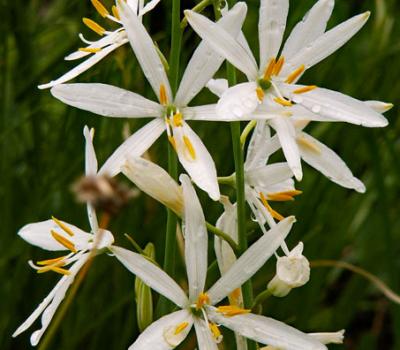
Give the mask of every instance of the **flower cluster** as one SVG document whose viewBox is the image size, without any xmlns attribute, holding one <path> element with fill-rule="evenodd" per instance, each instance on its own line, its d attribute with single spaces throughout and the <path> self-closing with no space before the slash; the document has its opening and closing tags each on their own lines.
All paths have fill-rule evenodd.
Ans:
<svg viewBox="0 0 400 350">
<path fill-rule="evenodd" d="M 271 206 L 271 202 L 291 201 L 301 193 L 294 185 L 303 178 L 301 159 L 339 185 L 363 193 L 366 188 L 335 152 L 303 130 L 312 122 L 344 122 L 370 127 L 383 127 L 388 124 L 382 113 L 391 108 L 390 104 L 377 101 L 361 101 L 335 91 L 298 83 L 303 73 L 341 47 L 362 28 L 369 16 L 369 12 L 355 16 L 331 29 L 325 30 L 334 6 L 334 0 L 319 0 L 296 26 L 282 45 L 290 0 L 260 0 L 258 32 L 260 57 L 257 63 L 241 29 L 247 14 L 247 3 L 239 2 L 230 8 L 217 9 L 221 16 L 216 22 L 192 10 L 185 10 L 186 20 L 202 40 L 189 61 L 175 94 L 171 87 L 162 56 L 142 22 L 142 16 L 156 6 L 159 1 L 118 0 L 110 11 L 98 0 L 90 0 L 101 16 L 118 24 L 118 29 L 110 32 L 89 18 L 83 18 L 84 24 L 101 36 L 100 40 L 92 42 L 80 37 L 87 46 L 67 56 L 67 60 L 86 59 L 80 64 L 59 78 L 39 88 L 51 88 L 52 95 L 66 104 L 103 116 L 116 118 L 153 118 L 150 122 L 127 138 L 99 169 L 93 144 L 94 130 L 84 127 L 87 187 L 93 192 L 80 196 L 86 201 L 90 233 L 56 218 L 27 225 L 18 234 L 29 243 L 50 251 L 66 251 L 61 257 L 29 263 L 39 274 L 51 271 L 63 275 L 55 287 L 31 315 L 15 332 L 16 336 L 28 329 L 41 316 L 41 328 L 32 333 L 31 344 L 37 345 L 78 273 L 95 254 L 108 253 L 121 263 L 145 285 L 174 303 L 177 309 L 155 321 L 142 332 L 129 349 L 172 349 L 179 345 L 194 327 L 199 350 L 219 349 L 217 344 L 222 341 L 221 325 L 235 331 L 237 349 L 247 349 L 246 337 L 264 345 L 266 349 L 303 350 L 327 349 L 325 344 L 342 342 L 344 330 L 334 333 L 304 333 L 284 323 L 258 314 L 246 299 L 241 287 L 272 257 L 276 257 L 276 274 L 267 284 L 266 294 L 284 298 L 293 288 L 303 287 L 310 279 L 310 264 L 303 254 L 304 245 L 301 241 L 291 250 L 284 242 L 296 220 L 293 216 L 284 217 Z M 119 194 L 110 181 L 121 172 L 140 189 L 164 205 L 181 218 L 188 291 L 184 288 L 142 251 L 136 253 L 114 244 L 114 236 L 107 228 L 110 217 L 98 221 L 96 212 L 97 206 L 92 186 L 109 198 Z M 236 174 L 218 179 L 216 166 L 204 143 L 188 124 L 192 120 L 223 122 L 248 121 L 241 140 L 245 148 L 247 136 L 251 134 L 243 166 L 244 182 L 238 184 Z M 129 43 L 157 99 L 153 101 L 137 93 L 101 83 L 65 83 L 88 69 L 120 46 Z M 242 188 L 244 197 L 262 234 L 249 248 L 238 253 L 238 205 L 220 193 L 219 183 Z M 207 223 L 193 184 L 207 193 L 210 198 L 221 203 L 224 210 L 212 230 L 215 234 L 214 251 L 221 276 L 210 288 L 206 287 L 209 245 L 207 231 L 211 225 Z M 186 174 L 180 174 L 178 183 L 161 167 L 142 156 L 164 131 Z M 213 79 L 225 60 L 244 73 L 248 81 L 231 86 L 226 79 Z M 190 102 L 205 86 L 218 97 L 217 103 L 191 107 Z M 269 163 L 270 156 L 282 149 L 286 162 Z"/>
</svg>

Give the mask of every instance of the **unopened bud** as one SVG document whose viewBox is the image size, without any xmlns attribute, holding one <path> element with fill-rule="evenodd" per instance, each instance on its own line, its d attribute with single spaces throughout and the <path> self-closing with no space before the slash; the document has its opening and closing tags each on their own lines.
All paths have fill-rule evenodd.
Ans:
<svg viewBox="0 0 400 350">
<path fill-rule="evenodd" d="M 301 241 L 289 254 L 288 256 L 279 257 L 277 261 L 276 274 L 272 280 L 268 283 L 268 289 L 271 293 L 273 295 L 277 297 L 284 297 L 294 288 L 302 286 L 308 282 L 310 277 L 310 267 L 307 258 L 302 255 L 303 248 L 303 244 Z"/>
</svg>

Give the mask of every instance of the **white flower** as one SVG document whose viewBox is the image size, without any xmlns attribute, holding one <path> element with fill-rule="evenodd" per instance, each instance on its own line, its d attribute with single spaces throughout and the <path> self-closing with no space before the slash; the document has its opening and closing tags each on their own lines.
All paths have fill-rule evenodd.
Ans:
<svg viewBox="0 0 400 350">
<path fill-rule="evenodd" d="M 289 217 L 278 224 L 249 248 L 222 276 L 210 289 L 204 291 L 207 269 L 207 235 L 204 216 L 195 191 L 186 175 L 181 175 L 184 200 L 184 216 L 185 258 L 188 280 L 189 291 L 188 296 L 174 280 L 158 267 L 140 255 L 120 247 L 111 248 L 116 257 L 132 272 L 152 288 L 176 304 L 181 310 L 172 313 L 163 317 L 148 327 L 131 346 L 129 350 L 154 348 L 161 349 L 172 349 L 182 342 L 194 324 L 200 350 L 217 350 L 216 343 L 221 340 L 221 334 L 217 325 L 223 325 L 241 334 L 264 344 L 269 344 L 291 350 L 298 350 L 327 349 L 321 342 L 293 328 L 275 320 L 265 317 L 251 314 L 249 311 L 233 305 L 215 307 L 214 306 L 239 287 L 263 265 L 279 246 L 289 232 L 295 217 Z"/>
<path fill-rule="evenodd" d="M 41 328 L 31 334 L 31 343 L 33 346 L 37 345 L 50 323 L 58 307 L 64 298 L 69 287 L 73 282 L 77 274 L 90 257 L 91 251 L 99 252 L 103 249 L 111 246 L 114 242 L 114 238 L 110 231 L 99 228 L 96 213 L 92 206 L 89 202 L 87 205 L 88 217 L 91 229 L 90 233 L 84 231 L 75 226 L 55 218 L 49 220 L 26 225 L 18 232 L 19 236 L 29 243 L 49 251 L 68 251 L 67 254 L 57 258 L 39 261 L 35 264 L 31 261 L 28 263 L 39 273 L 43 273 L 51 271 L 61 274 L 63 276 L 42 302 L 19 328 L 14 332 L 13 337 L 17 336 L 26 330 L 41 316 Z M 91 131 L 85 126 L 84 135 L 86 140 L 85 157 L 85 170 L 86 176 L 95 176 L 97 173 L 97 161 L 92 141 L 93 135 L 93 128 Z"/>
<path fill-rule="evenodd" d="M 153 122 L 154 127 L 153 132 L 148 134 L 142 145 L 146 149 L 159 137 L 163 130 L 167 130 L 168 138 L 176 150 L 180 161 L 197 186 L 208 192 L 212 199 L 217 200 L 220 196 L 215 166 L 212 158 L 201 140 L 187 124 L 185 120 L 221 120 L 215 113 L 215 105 L 208 105 L 196 107 L 187 107 L 187 105 L 215 73 L 223 62 L 223 58 L 214 52 L 206 42 L 202 42 L 195 51 L 185 71 L 174 100 L 172 96 L 171 89 L 162 63 L 151 38 L 136 15 L 122 0 L 119 4 L 120 15 L 132 47 L 146 77 L 158 98 L 159 104 L 134 93 L 113 86 L 101 84 L 72 84 L 58 85 L 52 88 L 51 92 L 56 97 L 67 104 L 105 116 L 112 117 L 126 117 L 130 118 L 157 117 Z M 233 33 L 239 33 L 247 10 L 245 3 L 238 3 L 216 24 Z"/>
<path fill-rule="evenodd" d="M 307 86 L 295 84 L 306 69 L 315 65 L 341 47 L 362 28 L 369 16 L 369 12 L 358 15 L 325 32 L 327 22 L 333 10 L 334 0 L 319 0 L 301 21 L 295 27 L 289 36 L 278 58 L 285 28 L 289 5 L 289 0 L 260 0 L 259 25 L 260 62 L 258 67 L 256 60 L 246 44 L 243 36 L 234 37 L 205 17 L 192 11 L 185 11 L 186 16 L 193 29 L 218 52 L 246 75 L 249 82 L 236 85 L 223 93 L 217 105 L 217 114 L 225 118 L 229 115 L 234 115 L 239 120 L 252 113 L 254 119 L 260 119 L 261 115 L 268 116 L 270 125 L 276 130 L 283 151 L 290 167 L 298 181 L 302 178 L 299 148 L 295 140 L 296 131 L 289 117 L 293 115 L 292 106 L 296 106 L 310 112 L 319 121 L 343 121 L 369 127 L 382 127 L 387 125 L 387 119 L 364 103 L 346 95 L 333 91 L 319 88 L 314 85 Z"/>
<path fill-rule="evenodd" d="M 112 5 L 111 12 L 102 4 L 100 0 L 90 0 L 93 6 L 101 16 L 119 25 L 117 30 L 109 31 L 94 21 L 88 18 L 83 18 L 83 23 L 94 32 L 102 38 L 95 41 L 88 41 L 80 32 L 79 37 L 86 46 L 66 56 L 64 60 L 75 60 L 87 57 L 84 61 L 57 79 L 46 84 L 38 85 L 39 89 L 43 89 L 50 88 L 58 84 L 64 83 L 78 76 L 90 68 L 116 49 L 129 41 L 126 32 L 120 19 L 119 13 L 115 5 Z M 129 0 L 125 3 L 141 20 L 143 15 L 151 10 L 158 4 L 160 0 L 151 0 L 144 7 L 144 1 L 133 0 Z"/>
<path fill-rule="evenodd" d="M 268 283 L 268 289 L 274 296 L 283 297 L 287 295 L 293 288 L 300 287 L 307 283 L 310 277 L 310 267 L 309 262 L 306 257 L 302 255 L 303 248 L 303 244 L 301 241 L 294 249 L 290 251 L 288 255 L 282 257 L 278 257 L 277 261 L 276 274 L 272 280 Z"/>
</svg>

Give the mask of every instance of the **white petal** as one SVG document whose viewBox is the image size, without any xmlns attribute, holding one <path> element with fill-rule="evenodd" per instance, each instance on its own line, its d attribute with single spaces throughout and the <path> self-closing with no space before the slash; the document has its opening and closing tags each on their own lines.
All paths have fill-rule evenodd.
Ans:
<svg viewBox="0 0 400 350">
<path fill-rule="evenodd" d="M 189 23 L 199 36 L 204 40 L 217 52 L 224 57 L 245 74 L 249 80 L 255 80 L 257 77 L 257 66 L 254 57 L 249 55 L 248 53 L 232 35 L 222 28 L 202 15 L 190 10 L 186 10 L 185 15 Z"/>
<path fill-rule="evenodd" d="M 270 129 L 268 125 L 265 121 L 261 120 L 262 121 L 258 121 L 255 127 L 247 149 L 246 158 L 244 166 L 246 170 L 248 170 L 262 166 L 266 164 L 270 154 L 268 147 L 270 143 Z"/>
<path fill-rule="evenodd" d="M 85 175 L 88 176 L 95 176 L 97 173 L 98 165 L 96 155 L 93 144 L 94 129 L 88 130 L 90 129 L 86 126 L 85 125 L 83 133 L 85 138 Z"/>
<path fill-rule="evenodd" d="M 296 131 L 292 122 L 288 117 L 278 117 L 271 120 L 270 123 L 277 133 L 282 149 L 288 164 L 296 178 L 299 182 L 302 178 L 302 174 L 301 161 L 297 143 L 296 142 Z"/>
<path fill-rule="evenodd" d="M 198 346 L 199 350 L 218 350 L 218 347 L 216 342 L 215 341 L 207 324 L 204 320 L 196 317 L 194 320 L 194 324 L 197 338 Z"/>
<path fill-rule="evenodd" d="M 274 253 L 282 243 L 288 234 L 295 220 L 294 216 L 290 216 L 281 221 L 274 227 L 265 234 L 256 242 L 246 250 L 234 264 L 210 289 L 207 293 L 210 298 L 210 304 L 213 305 L 220 301 L 234 290 L 239 287 L 256 273 Z"/>
<path fill-rule="evenodd" d="M 172 177 L 162 168 L 156 164 L 145 159 L 136 157 L 128 157 L 127 161 L 122 167 L 122 171 L 139 189 L 171 209 L 181 217 L 183 210 L 183 202 L 182 189 Z"/>
<path fill-rule="evenodd" d="M 87 211 L 88 219 L 91 229 L 92 233 L 94 233 L 98 232 L 99 227 L 98 222 L 96 211 L 92 204 L 88 202 L 87 205 Z"/>
<path fill-rule="evenodd" d="M 351 171 L 340 157 L 335 152 L 319 141 L 306 133 L 302 132 L 298 134 L 298 144 L 301 156 L 303 160 L 326 176 L 332 181 L 343 187 L 353 189 L 364 194 L 365 190 L 365 186 L 360 180 L 353 176 Z"/>
<path fill-rule="evenodd" d="M 188 300 L 185 294 L 178 284 L 167 274 L 157 266 L 141 255 L 120 247 L 112 246 L 110 249 L 121 263 L 131 272 L 141 279 L 144 283 L 176 304 L 178 306 L 182 308 L 187 306 Z"/>
<path fill-rule="evenodd" d="M 67 104 L 100 115 L 110 117 L 126 117 L 131 118 L 154 117 L 161 115 L 162 111 L 162 106 L 135 93 L 111 85 L 94 83 L 77 83 L 75 84 L 64 84 L 53 87 L 51 91 L 54 97 Z"/>
<path fill-rule="evenodd" d="M 138 14 L 139 17 L 142 16 L 150 11 L 155 8 L 160 1 L 161 0 L 151 0 L 141 9 L 140 10 Z"/>
<path fill-rule="evenodd" d="M 179 325 L 185 322 L 188 323 L 187 327 L 175 337 L 174 341 L 184 340 L 192 327 L 193 323 L 193 316 L 186 310 L 180 310 L 164 316 L 153 323 L 148 327 L 145 330 L 127 350 L 173 350 L 178 344 L 169 340 L 168 333 L 174 333 L 168 331 L 175 329 Z"/>
<path fill-rule="evenodd" d="M 379 113 L 383 113 L 393 108 L 393 104 L 391 103 L 384 102 L 380 101 L 371 100 L 369 101 L 364 101 L 365 104 L 374 110 Z"/>
<path fill-rule="evenodd" d="M 337 50 L 342 46 L 361 29 L 368 19 L 370 14 L 369 12 L 365 12 L 365 13 L 355 16 L 326 32 L 301 50 L 288 61 L 284 66 L 281 75 L 287 75 L 300 66 L 304 64 L 307 69 L 318 63 Z"/>
<path fill-rule="evenodd" d="M 228 90 L 229 86 L 227 79 L 223 79 L 221 78 L 219 79 L 212 79 L 207 83 L 206 87 L 214 94 L 219 97 L 227 90 Z"/>
<path fill-rule="evenodd" d="M 194 131 L 193 131 L 185 121 L 183 127 L 174 127 L 173 129 L 174 137 L 176 142 L 178 158 L 180 162 L 192 179 L 196 185 L 208 193 L 211 199 L 218 200 L 220 195 L 215 164 L 211 156 L 201 140 Z M 193 159 L 187 146 L 184 141 L 185 136 L 189 141 L 195 153 L 195 157 Z"/>
<path fill-rule="evenodd" d="M 286 60 L 290 60 L 295 55 L 305 47 L 324 33 L 326 29 L 327 23 L 332 13 L 334 6 L 334 0 L 319 0 L 304 17 L 294 28 L 287 39 L 282 52 L 282 56 L 284 56 Z"/>
<path fill-rule="evenodd" d="M 86 48 L 100 48 L 102 49 L 110 45 L 114 44 L 114 45 L 118 44 L 117 47 L 118 47 L 128 42 L 128 40 L 125 31 L 122 30 L 122 28 L 118 28 L 118 29 L 111 33 L 106 35 L 98 40 L 90 43 Z M 68 61 L 79 59 L 94 54 L 86 51 L 77 50 L 63 58 Z M 80 33 L 81 40 L 83 38 Z"/>
<path fill-rule="evenodd" d="M 280 87 L 281 91 L 286 97 L 291 99 L 296 103 L 301 105 L 315 113 L 325 117 L 339 121 L 342 121 L 367 127 L 385 127 L 388 123 L 387 119 L 382 115 L 371 108 L 363 102 L 341 93 L 331 90 L 321 88 L 317 88 L 306 93 L 300 94 L 292 93 L 297 89 L 304 87 L 303 85 L 297 85 L 281 84 Z"/>
<path fill-rule="evenodd" d="M 337 332 L 333 332 L 315 333 L 308 333 L 308 335 L 319 341 L 324 344 L 341 344 L 343 343 L 345 330 L 344 329 Z"/>
<path fill-rule="evenodd" d="M 49 325 L 53 317 L 64 297 L 69 287 L 73 282 L 76 275 L 87 260 L 90 254 L 84 254 L 77 262 L 73 264 L 69 270 L 71 274 L 63 276 L 46 298 L 42 302 L 21 326 L 14 332 L 13 337 L 16 337 L 30 327 L 42 313 L 41 322 L 41 328 L 31 334 L 31 342 L 32 346 L 36 346 Z"/>
<path fill-rule="evenodd" d="M 55 231 L 66 238 L 74 244 L 77 250 L 86 250 L 90 241 L 93 239 L 93 235 L 85 232 L 75 226 L 65 222 L 60 221 L 66 226 L 75 234 L 72 237 L 65 232 L 52 220 L 47 220 L 45 221 L 29 224 L 20 229 L 18 233 L 19 236 L 29 243 L 40 248 L 51 251 L 56 251 L 67 250 L 67 248 L 62 245 L 53 238 L 50 231 Z"/>
<path fill-rule="evenodd" d="M 221 324 L 230 329 L 246 337 L 254 340 L 263 344 L 267 344 L 281 349 L 290 350 L 327 350 L 326 346 L 322 344 L 312 337 L 302 332 L 279 321 L 263 316 L 252 314 L 244 314 L 231 317 L 225 317 L 212 307 L 207 307 L 207 313 L 211 321 Z"/>
<path fill-rule="evenodd" d="M 99 171 L 99 175 L 115 176 L 120 172 L 123 165 L 128 157 L 139 157 L 158 139 L 165 129 L 165 122 L 160 118 L 156 118 L 144 126 L 133 134 L 119 146 L 103 165 Z"/>
<path fill-rule="evenodd" d="M 237 227 L 237 208 L 236 204 L 232 205 L 227 197 L 221 196 L 221 201 L 224 206 L 224 211 L 217 221 L 216 227 L 220 229 L 231 237 L 236 243 L 238 238 Z M 214 241 L 214 248 L 218 264 L 219 269 L 222 276 L 233 265 L 236 260 L 236 256 L 229 244 L 219 237 L 215 236 Z"/>
<path fill-rule="evenodd" d="M 273 163 L 275 164 L 266 165 L 251 169 L 245 172 L 245 180 L 247 185 L 266 188 L 280 183 L 289 179 L 293 176 L 293 174 L 287 163 Z"/>
<path fill-rule="evenodd" d="M 260 70 L 264 71 L 270 59 L 276 57 L 279 51 L 285 29 L 289 6 L 289 0 L 260 0 L 259 21 L 258 27 L 259 35 L 260 59 Z"/>
<path fill-rule="evenodd" d="M 145 28 L 136 15 L 124 1 L 118 1 L 119 14 L 123 23 L 133 50 L 142 68 L 143 72 L 153 89 L 158 98 L 160 98 L 160 88 L 162 84 L 165 88 L 167 98 L 170 104 L 172 101 L 172 95 L 168 79 L 163 65 L 152 40 Z"/>
<path fill-rule="evenodd" d="M 188 64 L 183 76 L 175 98 L 175 103 L 179 106 L 186 106 L 199 92 L 216 73 L 224 60 L 224 57 L 220 56 L 209 44 L 208 42 L 203 40 L 198 46 Z M 217 22 L 216 26 L 223 28 L 234 37 L 236 37 L 240 31 L 242 25 L 248 8 L 244 2 L 239 2 Z"/>
<path fill-rule="evenodd" d="M 185 258 L 189 289 L 189 298 L 191 302 L 195 302 L 200 294 L 204 291 L 204 287 L 207 273 L 207 262 L 208 238 L 204 215 L 200 202 L 188 176 L 182 173 L 180 180 L 182 184 L 184 201 L 184 212 L 183 219 L 185 243 Z"/>
<path fill-rule="evenodd" d="M 189 120 L 210 121 L 224 121 L 221 117 L 217 115 L 216 110 L 216 104 L 209 104 L 207 105 L 203 105 L 192 107 L 184 107 L 182 110 L 185 120 Z"/>
<path fill-rule="evenodd" d="M 260 103 L 256 93 L 257 85 L 255 82 L 244 83 L 238 84 L 230 88 L 223 93 L 217 104 L 216 111 L 222 120 L 230 121 L 239 120 L 251 120 L 251 113 L 256 110 Z"/>
<path fill-rule="evenodd" d="M 330 122 L 336 122 L 337 120 L 328 117 L 324 115 L 322 115 L 315 113 L 299 104 L 294 104 L 293 106 L 289 107 L 287 107 L 288 109 L 292 115 L 290 118 L 295 121 L 296 121 L 295 125 L 297 130 L 298 129 L 299 129 L 297 121 L 309 121 Z M 305 122 L 301 127 L 302 130 L 306 125 Z"/>
<path fill-rule="evenodd" d="M 62 84 L 76 77 L 84 72 L 97 63 L 117 48 L 127 42 L 121 41 L 120 43 L 111 45 L 94 54 L 84 61 L 57 79 L 46 84 L 39 85 L 38 88 L 41 89 L 45 89 L 50 88 L 59 84 Z"/>
</svg>

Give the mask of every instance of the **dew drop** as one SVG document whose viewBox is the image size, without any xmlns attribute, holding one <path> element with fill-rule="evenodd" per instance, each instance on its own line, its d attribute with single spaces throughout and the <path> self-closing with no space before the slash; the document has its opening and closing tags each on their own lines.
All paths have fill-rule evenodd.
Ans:
<svg viewBox="0 0 400 350">
<path fill-rule="evenodd" d="M 315 113 L 319 113 L 321 110 L 321 106 L 317 105 L 316 105 L 312 107 L 312 112 Z"/>
</svg>

